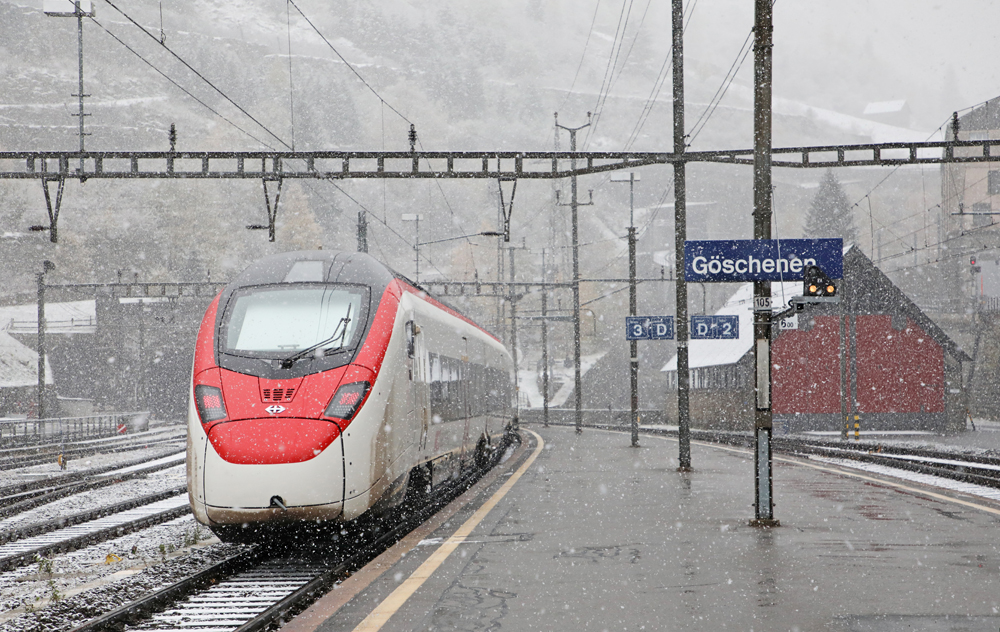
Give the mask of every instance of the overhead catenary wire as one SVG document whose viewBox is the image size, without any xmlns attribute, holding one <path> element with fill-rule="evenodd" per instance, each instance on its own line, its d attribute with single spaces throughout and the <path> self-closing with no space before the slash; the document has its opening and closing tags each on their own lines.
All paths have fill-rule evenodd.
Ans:
<svg viewBox="0 0 1000 632">
<path fill-rule="evenodd" d="M 588 146 L 595 126 L 596 126 L 602 111 L 602 103 L 606 100 L 605 91 L 609 84 L 619 54 L 624 40 L 624 27 L 627 27 L 628 16 L 631 11 L 633 0 L 623 0 L 617 24 L 602 81 L 593 110 L 593 123 L 587 130 L 582 146 L 585 150 Z"/>
<path fill-rule="evenodd" d="M 147 29 L 109 0 L 106 0 L 107 4 L 120 14 L 127 20 L 156 42 L 165 50 L 231 104 L 275 139 L 287 148 L 292 149 L 291 145 L 272 131 L 244 108 L 235 101 L 182 57 Z"/>
<path fill-rule="evenodd" d="M 323 41 L 329 47 L 376 98 L 403 120 L 408 123 L 413 124 L 409 119 L 383 97 L 377 91 L 361 74 L 336 48 L 309 18 L 305 14 L 299 6 L 292 0 L 287 0 Z"/>
<path fill-rule="evenodd" d="M 575 86 L 586 57 L 586 53 L 594 30 L 594 27 L 600 6 L 601 0 L 597 0 L 591 22 L 581 56 L 579 63 L 570 86 L 563 98 L 562 102 L 557 110 L 561 110 L 567 101 Z"/>
<path fill-rule="evenodd" d="M 90 20 L 103 30 L 116 41 L 169 82 L 211 112 L 238 130 L 269 149 L 274 149 L 271 145 L 249 132 L 202 100 L 154 65 L 141 54 L 122 40 L 94 18 L 90 16 Z"/>
<path fill-rule="evenodd" d="M 654 81 L 649 94 L 624 146 L 624 151 L 629 151 L 633 145 L 638 139 L 642 129 L 646 123 L 656 103 L 663 86 L 671 73 L 673 56 L 673 47 L 671 46 L 668 51 Z M 687 15 L 683 29 L 685 33 L 694 13 L 694 9 L 697 5 L 697 0 L 693 0 L 686 9 Z"/>
<path fill-rule="evenodd" d="M 687 146 L 691 145 L 709 121 L 731 85 L 753 47 L 753 30 L 752 27 L 744 42 L 718 88 L 703 112 L 692 126 L 691 130 L 688 134 Z"/>
<path fill-rule="evenodd" d="M 616 74 L 614 68 L 612 68 L 612 77 L 605 95 L 605 103 L 607 96 L 614 88 L 615 83 L 621 78 L 641 31 L 652 0 L 647 0 L 645 8 L 637 26 L 636 26 L 632 40 Z M 623 29 L 622 38 L 624 43 L 625 33 Z M 631 13 L 631 4 L 629 10 Z M 617 59 L 615 65 L 617 67 Z"/>
</svg>

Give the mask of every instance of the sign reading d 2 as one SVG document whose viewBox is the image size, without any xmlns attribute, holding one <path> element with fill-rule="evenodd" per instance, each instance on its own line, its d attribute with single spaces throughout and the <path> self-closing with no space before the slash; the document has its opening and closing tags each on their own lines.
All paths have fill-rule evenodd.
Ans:
<svg viewBox="0 0 1000 632">
<path fill-rule="evenodd" d="M 843 275 L 843 239 L 789 239 L 785 240 L 754 240 L 686 241 L 684 250 L 685 262 L 685 280 L 691 282 L 793 281 L 803 280 L 803 272 L 806 266 L 817 265 L 830 279 L 840 279 Z"/>
<path fill-rule="evenodd" d="M 656 316 L 652 317 L 626 317 L 626 340 L 665 340 L 674 338 L 674 323 L 673 316 Z"/>
<path fill-rule="evenodd" d="M 706 316 L 691 316 L 690 338 L 694 340 L 701 339 L 739 339 L 739 317 L 735 315 L 708 315 Z"/>
</svg>

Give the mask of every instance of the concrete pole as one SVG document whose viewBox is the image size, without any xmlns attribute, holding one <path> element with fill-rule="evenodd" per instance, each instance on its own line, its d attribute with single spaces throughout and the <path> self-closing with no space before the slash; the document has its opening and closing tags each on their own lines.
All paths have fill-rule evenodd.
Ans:
<svg viewBox="0 0 1000 632">
<path fill-rule="evenodd" d="M 683 53 L 683 11 L 682 0 L 672 0 L 673 66 L 673 115 L 674 153 L 681 157 L 674 164 L 675 218 L 675 263 L 676 281 L 675 285 L 677 353 L 679 460 L 678 471 L 691 471 L 689 394 L 690 384 L 688 345 L 688 300 L 684 264 L 684 244 L 686 240 L 686 173 L 683 155 L 685 148 L 684 114 Z"/>
<path fill-rule="evenodd" d="M 771 212 L 772 208 L 771 163 L 772 130 L 771 123 L 772 79 L 772 0 L 755 0 L 754 89 L 754 239 L 771 240 Z M 755 443 L 755 518 L 750 524 L 768 527 L 780 524 L 773 518 L 771 436 L 772 432 L 771 381 L 771 311 L 754 311 L 754 355 L 756 370 Z M 771 298 L 771 283 L 767 281 L 754 281 L 755 305 L 760 298 Z"/>
</svg>

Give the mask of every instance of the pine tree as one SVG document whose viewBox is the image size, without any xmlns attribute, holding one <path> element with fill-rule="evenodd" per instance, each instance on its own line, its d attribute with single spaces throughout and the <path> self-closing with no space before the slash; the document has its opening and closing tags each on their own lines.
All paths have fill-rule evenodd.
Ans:
<svg viewBox="0 0 1000 632">
<path fill-rule="evenodd" d="M 807 215 L 804 230 L 804 238 L 842 238 L 846 244 L 857 242 L 857 231 L 851 206 L 837 178 L 832 170 L 828 170 L 820 184 L 818 190 Z"/>
</svg>

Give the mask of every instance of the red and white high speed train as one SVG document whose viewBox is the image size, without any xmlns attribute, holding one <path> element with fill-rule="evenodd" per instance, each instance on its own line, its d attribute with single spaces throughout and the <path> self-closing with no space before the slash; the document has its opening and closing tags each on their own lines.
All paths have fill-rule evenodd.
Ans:
<svg viewBox="0 0 1000 632">
<path fill-rule="evenodd" d="M 455 310 L 434 299 L 366 254 L 325 251 L 276 254 L 254 263 L 225 288 L 206 311 L 197 339 L 189 407 L 187 458 L 188 491 L 194 516 L 225 539 L 246 539 L 246 526 L 303 521 L 351 521 L 365 514 L 376 515 L 400 503 L 411 479 L 434 486 L 490 454 L 512 422 L 513 369 L 510 355 L 494 337 Z"/>
</svg>

